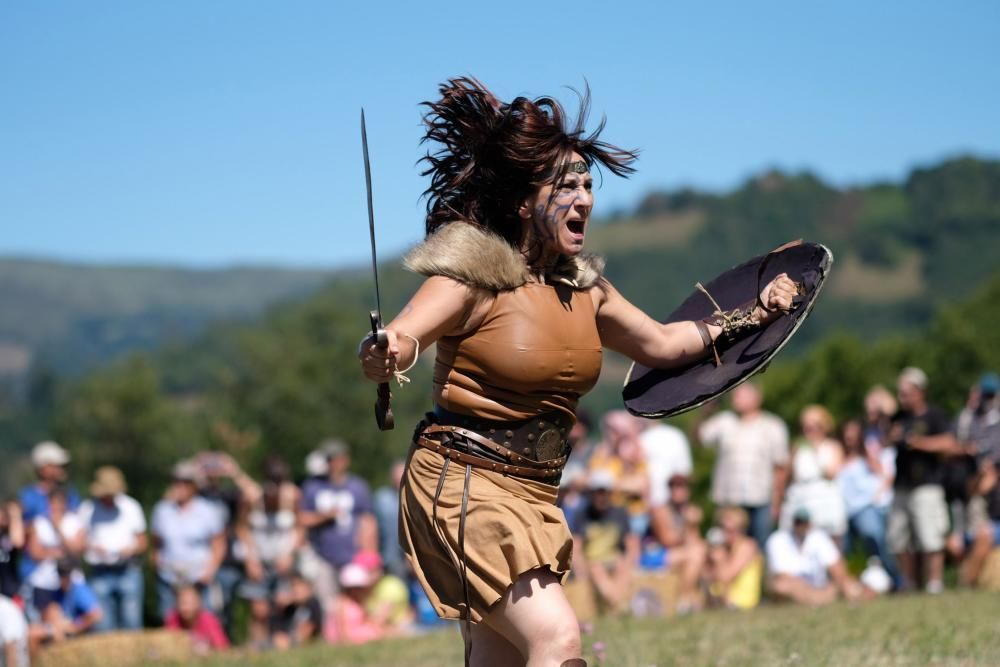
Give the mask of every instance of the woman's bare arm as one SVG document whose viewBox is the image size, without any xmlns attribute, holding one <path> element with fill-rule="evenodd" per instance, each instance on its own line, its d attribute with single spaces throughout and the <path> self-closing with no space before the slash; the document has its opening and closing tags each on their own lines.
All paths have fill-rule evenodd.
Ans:
<svg viewBox="0 0 1000 667">
<path fill-rule="evenodd" d="M 491 293 L 465 285 L 455 280 L 441 276 L 432 276 L 426 280 L 399 315 L 385 327 L 389 345 L 387 349 L 380 349 L 374 344 L 370 335 L 363 340 L 358 353 L 366 377 L 375 382 L 385 382 L 391 378 L 394 369 L 409 367 L 414 361 L 417 354 L 417 340 L 422 351 L 443 336 L 461 334 L 473 329 L 480 323 L 492 301 Z"/>
<path fill-rule="evenodd" d="M 595 288 L 598 327 L 603 345 L 649 367 L 668 368 L 687 365 L 707 355 L 707 348 L 695 321 L 686 321 L 664 324 L 655 321 L 623 297 L 607 279 L 602 279 Z M 780 274 L 762 291 L 762 300 L 772 312 L 759 309 L 758 314 L 762 321 L 766 322 L 779 315 L 779 311 L 790 309 L 795 291 L 794 283 L 784 274 Z M 722 327 L 706 324 L 712 342 L 722 333 Z"/>
</svg>

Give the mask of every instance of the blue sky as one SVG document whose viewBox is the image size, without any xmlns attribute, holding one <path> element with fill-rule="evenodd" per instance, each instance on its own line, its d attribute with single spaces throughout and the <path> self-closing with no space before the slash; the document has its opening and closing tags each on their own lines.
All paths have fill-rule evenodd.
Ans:
<svg viewBox="0 0 1000 667">
<path fill-rule="evenodd" d="M 837 185 L 901 178 L 910 168 L 962 152 L 1000 157 L 1000 2 L 720 2 L 716 3 L 498 2 L 103 2 L 4 2 L 0 11 L 0 255 L 48 256 L 88 261 L 181 263 L 203 267 L 243 263 L 329 266 L 367 262 L 368 245 L 358 115 L 366 107 L 374 175 L 376 220 L 381 251 L 386 258 L 421 238 L 423 216 L 419 102 L 434 97 L 438 84 L 451 75 L 474 74 L 502 96 L 555 94 L 573 106 L 566 86 L 592 86 L 594 118 L 607 114 L 606 140 L 643 150 L 638 174 L 626 182 L 609 175 L 598 194 L 596 215 L 632 205 L 649 189 L 683 185 L 725 190 L 766 167 L 810 168 Z"/>
</svg>

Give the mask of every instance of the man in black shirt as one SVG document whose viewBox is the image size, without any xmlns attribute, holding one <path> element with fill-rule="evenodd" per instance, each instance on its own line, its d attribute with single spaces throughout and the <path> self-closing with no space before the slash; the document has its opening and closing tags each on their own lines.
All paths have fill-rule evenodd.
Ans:
<svg viewBox="0 0 1000 667">
<path fill-rule="evenodd" d="M 910 367 L 902 371 L 896 384 L 900 410 L 894 418 L 890 432 L 890 442 L 896 447 L 897 455 L 894 499 L 888 522 L 888 540 L 899 564 L 905 587 L 912 586 L 917 579 L 916 554 L 922 555 L 925 588 L 928 593 L 940 593 L 943 589 L 944 546 L 949 524 L 949 519 L 944 487 L 946 458 L 963 452 L 950 429 L 950 420 L 941 409 L 928 405 L 926 398 L 927 378 L 921 369 Z"/>
</svg>

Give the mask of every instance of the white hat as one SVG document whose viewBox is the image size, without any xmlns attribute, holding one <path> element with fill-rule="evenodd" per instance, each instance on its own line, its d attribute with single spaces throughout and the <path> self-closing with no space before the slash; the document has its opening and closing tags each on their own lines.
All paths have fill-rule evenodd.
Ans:
<svg viewBox="0 0 1000 667">
<path fill-rule="evenodd" d="M 339 583 L 342 588 L 359 588 L 368 586 L 371 582 L 371 577 L 368 571 L 362 566 L 353 562 L 346 565 L 341 569 L 339 577 Z"/>
<path fill-rule="evenodd" d="M 60 466 L 67 465 L 70 461 L 69 453 L 57 443 L 50 441 L 45 441 L 35 445 L 31 453 L 32 462 L 35 468 L 39 468 L 49 465 L 55 465 Z"/>
<path fill-rule="evenodd" d="M 611 472 L 603 469 L 599 469 L 590 473 L 588 481 L 588 489 L 595 491 L 600 490 L 609 491 L 615 489 L 615 477 Z"/>
<path fill-rule="evenodd" d="M 897 381 L 910 384 L 922 391 L 926 391 L 928 384 L 928 378 L 925 372 L 919 368 L 915 367 L 906 367 L 901 372 Z"/>
<path fill-rule="evenodd" d="M 308 455 L 305 461 L 305 467 L 308 475 L 314 477 L 323 476 L 327 474 L 329 470 L 329 464 L 328 457 L 322 450 L 315 450 Z"/>
</svg>

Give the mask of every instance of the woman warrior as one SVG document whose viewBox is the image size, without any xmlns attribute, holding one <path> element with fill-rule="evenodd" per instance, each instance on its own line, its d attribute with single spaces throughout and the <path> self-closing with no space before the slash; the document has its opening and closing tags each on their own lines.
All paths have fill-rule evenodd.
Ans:
<svg viewBox="0 0 1000 667">
<path fill-rule="evenodd" d="M 441 85 L 439 101 L 425 103 L 426 140 L 440 145 L 424 157 L 430 181 L 425 241 L 405 258 L 406 267 L 428 277 L 408 304 L 386 328 L 388 347 L 380 348 L 367 337 L 358 350 L 365 377 L 380 384 L 414 363 L 420 350 L 437 343 L 433 385 L 435 408 L 416 428 L 400 493 L 400 540 L 409 564 L 441 617 L 463 620 L 467 663 L 478 665 L 583 666 L 579 625 L 560 585 L 569 573 L 573 541 L 561 511 L 554 504 L 578 399 L 596 384 L 605 346 L 649 367 L 682 367 L 703 358 L 721 335 L 729 338 L 766 323 L 791 306 L 795 286 L 785 274 L 776 277 L 744 311 L 697 322 L 658 323 L 629 302 L 602 276 L 603 260 L 582 252 L 594 202 L 592 168 L 601 165 L 620 177 L 631 173 L 636 154 L 598 140 L 602 125 L 592 134 L 583 133 L 590 93 L 584 96 L 576 123 L 570 128 L 560 105 L 553 98 L 499 100 L 476 79 L 458 78 Z"/>
</svg>

